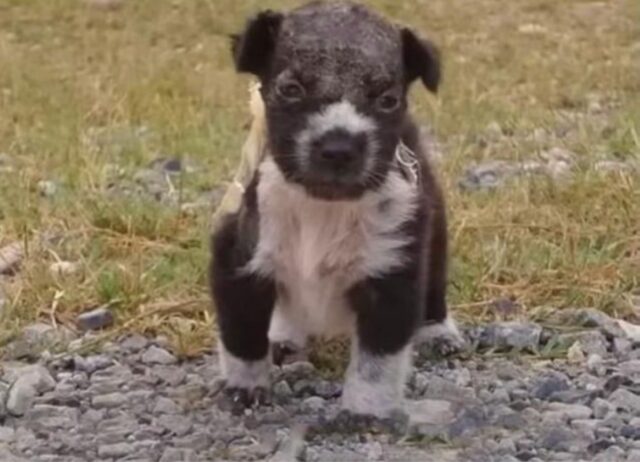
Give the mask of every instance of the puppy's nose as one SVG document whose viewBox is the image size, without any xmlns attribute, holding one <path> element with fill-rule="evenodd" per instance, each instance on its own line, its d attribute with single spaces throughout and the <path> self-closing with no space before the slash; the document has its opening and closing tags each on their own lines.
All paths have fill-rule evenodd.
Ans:
<svg viewBox="0 0 640 462">
<path fill-rule="evenodd" d="M 362 154 L 364 149 L 363 140 L 348 133 L 336 132 L 323 136 L 316 144 L 316 154 L 322 164 L 336 168 L 343 168 L 352 165 Z"/>
</svg>

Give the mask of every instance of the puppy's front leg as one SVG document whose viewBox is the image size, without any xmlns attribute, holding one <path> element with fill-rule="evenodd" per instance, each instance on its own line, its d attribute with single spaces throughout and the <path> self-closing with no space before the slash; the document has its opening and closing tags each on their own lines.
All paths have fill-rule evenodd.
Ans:
<svg viewBox="0 0 640 462">
<path fill-rule="evenodd" d="M 270 362 L 268 357 L 269 347 L 268 332 L 270 319 L 275 300 L 275 284 L 270 279 L 242 272 L 247 260 L 243 242 L 239 238 L 239 232 L 235 222 L 231 220 L 213 238 L 213 256 L 210 269 L 211 289 L 217 313 L 217 320 L 220 332 L 219 353 L 221 367 L 226 383 L 221 406 L 235 413 L 240 413 L 246 407 L 266 400 L 268 395 Z"/>
<path fill-rule="evenodd" d="M 362 415 L 372 415 L 379 418 L 389 417 L 396 411 L 402 411 L 404 386 L 410 363 L 411 340 L 419 315 L 419 290 L 416 283 L 415 273 L 407 271 L 365 281 L 352 289 L 349 294 L 351 305 L 357 314 L 357 335 L 352 341 L 351 360 L 347 373 L 343 394 L 343 408 L 352 413 Z"/>
</svg>

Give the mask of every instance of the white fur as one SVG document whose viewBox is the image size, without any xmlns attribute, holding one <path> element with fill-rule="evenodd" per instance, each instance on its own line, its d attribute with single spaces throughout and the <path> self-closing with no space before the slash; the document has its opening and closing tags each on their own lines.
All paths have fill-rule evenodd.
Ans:
<svg viewBox="0 0 640 462">
<path fill-rule="evenodd" d="M 299 159 L 303 165 L 308 162 L 310 154 L 310 144 L 324 134 L 335 129 L 341 129 L 353 135 L 366 134 L 368 139 L 371 151 L 375 151 L 375 141 L 374 134 L 376 127 L 376 122 L 372 118 L 358 112 L 355 106 L 350 102 L 345 99 L 339 102 L 330 104 L 317 113 L 310 116 L 307 122 L 307 127 L 298 134 L 296 138 L 297 148 Z M 366 157 L 367 163 L 362 174 L 367 174 L 372 165 L 371 155 Z"/>
<path fill-rule="evenodd" d="M 420 328 L 416 334 L 415 339 L 419 342 L 431 339 L 445 337 L 449 337 L 462 340 L 463 336 L 460 332 L 456 323 L 451 317 L 447 317 L 441 322 L 424 326 Z"/>
<path fill-rule="evenodd" d="M 228 387 L 236 387 L 252 389 L 261 386 L 265 387 L 269 385 L 269 378 L 270 362 L 267 358 L 255 361 L 247 361 L 236 357 L 226 349 L 221 341 L 218 344 L 218 351 L 222 373 L 226 380 Z"/>
<path fill-rule="evenodd" d="M 410 344 L 397 353 L 383 356 L 369 354 L 359 349 L 355 340 L 351 349 L 351 360 L 347 373 L 342 398 L 342 408 L 357 414 L 367 414 L 385 418 L 393 411 L 402 409 L 404 387 L 410 363 Z"/>
<path fill-rule="evenodd" d="M 302 187 L 287 182 L 273 161 L 269 158 L 261 165 L 258 189 L 258 205 L 260 213 L 260 237 L 254 256 L 245 270 L 274 278 L 285 287 L 285 292 L 278 300 L 278 315 L 272 333 L 282 318 L 286 318 L 286 328 L 298 330 L 301 336 L 352 334 L 356 315 L 345 305 L 344 292 L 356 282 L 370 276 L 377 276 L 403 265 L 405 256 L 404 248 L 412 237 L 402 233 L 401 228 L 413 215 L 417 205 L 417 189 L 395 172 L 390 173 L 385 183 L 378 191 L 366 193 L 361 199 L 350 201 L 326 201 L 310 197 Z M 388 206 L 381 210 L 380 203 L 391 200 Z"/>
</svg>

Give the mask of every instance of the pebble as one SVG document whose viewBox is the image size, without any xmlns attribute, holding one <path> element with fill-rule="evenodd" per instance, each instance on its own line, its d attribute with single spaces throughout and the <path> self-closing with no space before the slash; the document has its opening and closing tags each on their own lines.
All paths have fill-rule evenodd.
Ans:
<svg viewBox="0 0 640 462">
<path fill-rule="evenodd" d="M 32 405 L 36 396 L 40 394 L 54 389 L 57 384 L 47 369 L 42 366 L 36 365 L 27 367 L 18 372 L 18 377 L 9 388 L 6 400 L 6 408 L 9 413 L 15 416 L 22 416 Z"/>
<path fill-rule="evenodd" d="M 152 345 L 144 352 L 141 359 L 143 363 L 151 365 L 155 364 L 166 365 L 177 363 L 177 359 L 170 353 L 166 350 L 162 348 Z"/>
<path fill-rule="evenodd" d="M 80 270 L 80 266 L 77 262 L 63 261 L 53 262 L 49 267 L 49 271 L 52 275 L 57 277 L 68 276 L 76 273 Z"/>
<path fill-rule="evenodd" d="M 40 195 L 43 197 L 49 198 L 54 197 L 58 190 L 58 185 L 54 181 L 46 180 L 42 180 L 37 183 L 37 187 Z"/>
<path fill-rule="evenodd" d="M 504 322 L 491 324 L 484 329 L 479 340 L 479 346 L 482 348 L 504 349 L 522 351 L 537 351 L 539 346 L 542 329 L 539 325 L 525 322 L 508 321 Z"/>
<path fill-rule="evenodd" d="M 116 443 L 114 444 L 108 444 L 102 445 L 98 447 L 98 453 L 99 457 L 104 458 L 119 458 L 127 456 L 134 452 L 134 446 L 129 443 Z"/>
<path fill-rule="evenodd" d="M 110 309 L 106 307 L 100 307 L 84 313 L 83 313 L 76 317 L 76 323 L 80 329 L 84 331 L 93 330 L 98 330 L 103 329 L 112 325 L 114 321 L 113 315 Z"/>
</svg>

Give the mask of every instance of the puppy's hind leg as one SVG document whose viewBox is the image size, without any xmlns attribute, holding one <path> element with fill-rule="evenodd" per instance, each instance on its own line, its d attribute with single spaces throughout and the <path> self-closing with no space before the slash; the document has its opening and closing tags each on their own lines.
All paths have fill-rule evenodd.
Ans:
<svg viewBox="0 0 640 462">
<path fill-rule="evenodd" d="M 268 357 L 269 349 L 268 333 L 269 323 L 275 299 L 275 290 L 273 281 L 259 276 L 245 273 L 240 270 L 247 263 L 236 233 L 236 223 L 232 219 L 220 229 L 213 238 L 213 256 L 210 268 L 211 289 L 216 309 L 218 326 L 220 331 L 219 350 L 220 364 L 226 383 L 220 403 L 222 408 L 237 414 L 242 412 L 244 408 L 268 400 L 270 362 Z"/>
</svg>

